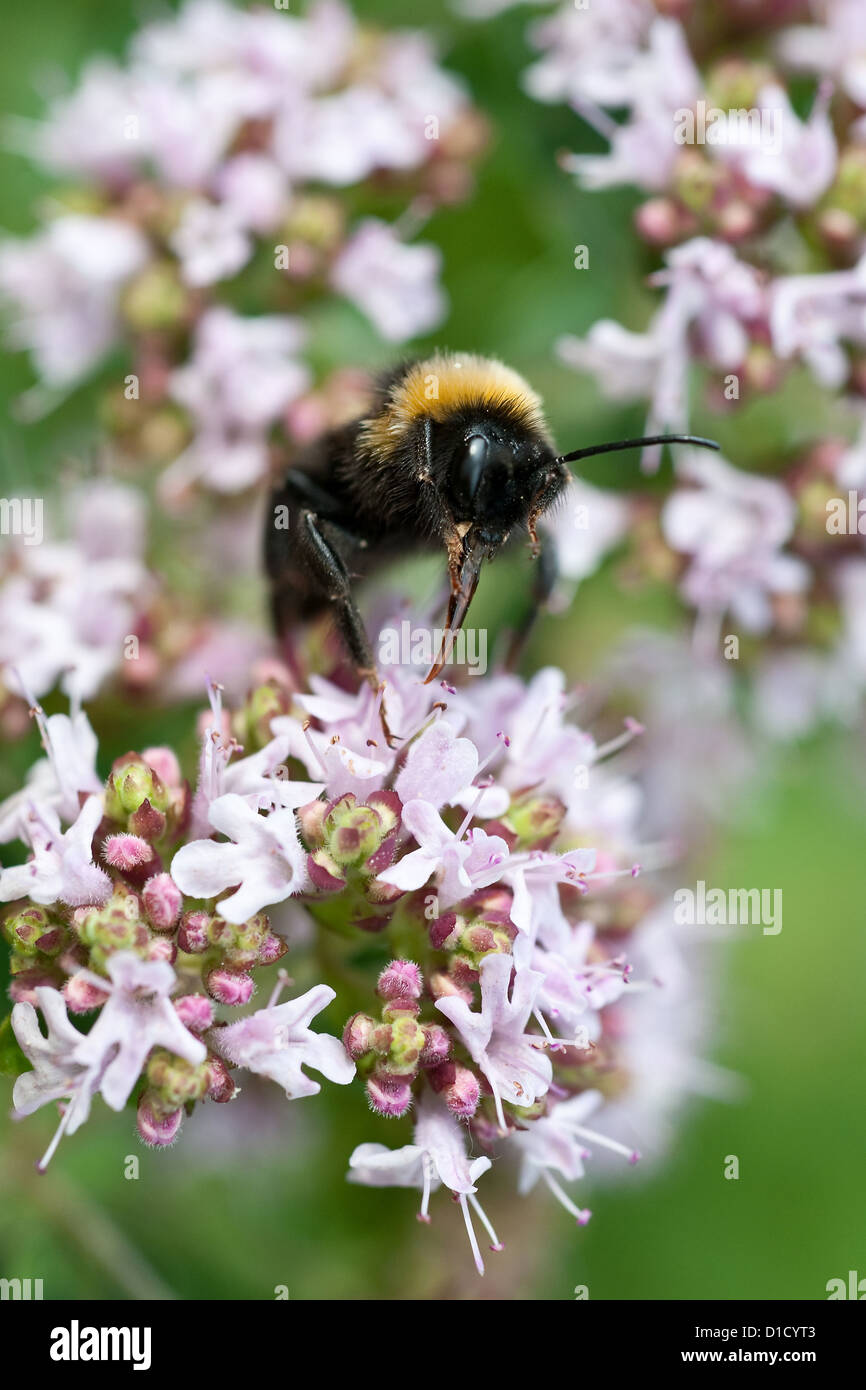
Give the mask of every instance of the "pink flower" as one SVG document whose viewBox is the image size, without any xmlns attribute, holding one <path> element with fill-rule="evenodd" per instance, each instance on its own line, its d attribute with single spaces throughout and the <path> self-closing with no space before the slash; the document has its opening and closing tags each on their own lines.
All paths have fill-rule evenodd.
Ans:
<svg viewBox="0 0 866 1390">
<path fill-rule="evenodd" d="M 821 384 L 832 389 L 840 388 L 847 379 L 850 369 L 849 358 L 842 345 L 845 340 L 861 347 L 866 343 L 866 319 L 863 314 L 866 303 L 866 254 L 855 267 L 849 270 L 819 274 L 782 277 L 775 280 L 772 288 L 770 324 L 774 351 L 782 358 L 801 357 Z"/>
<path fill-rule="evenodd" d="M 533 46 L 545 55 L 526 73 L 525 86 L 536 100 L 550 102 L 566 101 L 580 111 L 587 103 L 627 105 L 632 94 L 622 89 L 623 77 L 633 66 L 646 41 L 650 26 L 657 13 L 650 0 L 610 0 L 604 6 L 561 6 L 555 14 L 535 24 L 531 32 Z M 463 0 L 473 13 L 489 13 L 504 7 L 504 0 Z"/>
<path fill-rule="evenodd" d="M 222 166 L 216 180 L 216 189 L 223 207 L 238 227 L 246 227 L 264 234 L 277 224 L 286 210 L 288 199 L 287 178 L 275 162 L 267 155 L 246 152 L 235 156 Z"/>
<path fill-rule="evenodd" d="M 652 276 L 652 283 L 666 288 L 668 294 L 645 334 L 635 334 L 606 319 L 595 324 L 584 340 L 568 337 L 561 339 L 557 349 L 567 364 L 592 373 L 606 396 L 622 399 L 649 396 L 650 404 L 646 428 L 649 435 L 669 430 L 682 433 L 688 427 L 687 374 L 693 354 L 721 370 L 731 371 L 741 364 L 749 347 L 751 327 L 768 313 L 765 294 L 758 271 L 738 258 L 726 243 L 699 236 L 667 253 L 667 269 Z M 656 468 L 661 455 L 661 446 L 652 446 L 644 451 L 643 466 L 648 470 Z"/>
<path fill-rule="evenodd" d="M 662 527 L 669 544 L 693 557 L 682 583 L 684 594 L 696 607 L 720 614 L 729 609 L 748 631 L 766 631 L 773 623 L 769 597 L 777 593 L 801 592 L 808 584 L 808 569 L 799 558 L 781 553 L 781 547 L 793 531 L 796 506 L 780 482 L 739 471 L 720 458 L 692 457 L 684 474 L 699 484 L 696 488 L 674 492 L 662 511 Z"/>
<path fill-rule="evenodd" d="M 100 179 L 109 185 L 123 185 L 132 175 L 140 147 L 127 133 L 132 101 L 128 75 L 122 68 L 104 57 L 88 62 L 81 75 L 74 92 L 51 103 L 47 119 L 20 141 L 22 148 L 53 170 L 68 174 Z"/>
<path fill-rule="evenodd" d="M 45 906 L 59 901 L 71 906 L 103 903 L 111 894 L 111 882 L 107 874 L 93 862 L 92 841 L 104 813 L 100 796 L 92 795 L 87 798 L 75 822 L 65 833 L 61 832 L 59 817 L 51 807 L 32 804 L 21 822 L 21 832 L 33 851 L 27 863 L 0 871 L 0 901 L 7 902 L 26 897 Z"/>
<path fill-rule="evenodd" d="M 542 783 L 546 786 L 570 785 L 576 765 L 592 762 L 595 754 L 594 740 L 573 724 L 566 722 L 568 699 L 564 672 L 552 667 L 546 667 L 534 674 L 528 684 L 513 676 L 495 676 L 485 680 L 483 690 L 460 691 L 449 699 L 446 720 L 450 723 L 454 715 L 465 720 L 466 730 L 482 754 L 484 766 L 495 772 L 497 782 L 515 791 Z"/>
<path fill-rule="evenodd" d="M 302 1066 L 310 1066 L 337 1084 L 349 1084 L 355 1075 L 355 1067 L 338 1038 L 312 1031 L 308 1024 L 337 996 L 332 989 L 322 983 L 301 996 L 278 1006 L 274 1001 L 279 995 L 279 985 L 269 1006 L 211 1034 L 214 1045 L 226 1059 L 278 1083 L 290 1099 L 317 1094 L 322 1087 L 303 1072 Z"/>
<path fill-rule="evenodd" d="M 646 48 L 638 50 L 624 43 L 619 54 L 614 53 L 610 68 L 583 78 L 574 106 L 610 143 L 610 152 L 605 156 L 592 155 L 572 156 L 568 163 L 586 188 L 600 188 L 629 182 L 652 192 L 668 188 L 680 149 L 673 135 L 675 111 L 691 108 L 700 94 L 700 77 L 693 62 L 682 26 L 674 19 L 656 18 L 649 28 Z M 624 125 L 616 125 L 598 106 L 627 107 L 630 113 Z M 528 78 L 529 89 L 537 96 L 540 74 L 537 69 Z M 585 20 L 585 14 L 579 13 L 577 21 Z"/>
<path fill-rule="evenodd" d="M 267 431 L 288 405 L 305 391 L 309 383 L 308 369 L 295 358 L 305 341 L 305 330 L 299 320 L 286 316 L 272 315 L 244 318 L 218 305 L 205 312 L 198 324 L 191 359 L 172 373 L 170 387 L 173 397 L 188 410 L 197 428 L 196 439 L 165 474 L 162 487 L 173 490 L 199 480 L 220 492 L 235 492 L 251 486 L 263 476 L 267 467 Z"/>
<path fill-rule="evenodd" d="M 289 403 L 307 387 L 309 374 L 292 359 L 305 343 L 305 329 L 298 319 L 274 314 L 245 318 L 220 305 L 209 310 L 198 323 L 192 358 L 186 366 L 173 373 L 172 393 L 202 425 L 215 416 L 240 429 L 255 430 L 269 426 Z"/>
<path fill-rule="evenodd" d="M 514 1135 L 514 1142 L 521 1155 L 521 1167 L 518 1188 L 521 1195 L 526 1195 L 541 1177 L 556 1198 L 580 1225 L 585 1225 L 591 1216 L 589 1209 L 580 1210 L 572 1201 L 553 1175 L 554 1170 L 567 1181 L 574 1181 L 584 1176 L 583 1160 L 591 1155 L 586 1143 L 595 1143 L 621 1154 L 634 1162 L 640 1156 L 625 1146 L 585 1127 L 584 1121 L 603 1104 L 603 1096 L 597 1090 L 589 1090 L 555 1104 L 548 1113 Z"/>
<path fill-rule="evenodd" d="M 131 951 L 120 951 L 109 956 L 106 967 L 111 982 L 89 971 L 80 972 L 85 981 L 110 994 L 88 1035 L 82 1039 L 75 1052 L 75 1060 L 86 1063 L 100 1072 L 99 1090 L 108 1105 L 115 1110 L 121 1110 L 125 1105 L 152 1048 L 159 1045 L 195 1066 L 206 1060 L 207 1049 L 182 1023 L 169 998 L 176 985 L 176 977 L 170 965 L 163 961 L 143 961 Z"/>
<path fill-rule="evenodd" d="M 543 1041 L 525 1031 L 544 980 L 543 976 L 526 967 L 514 969 L 514 982 L 510 997 L 509 990 L 514 962 L 512 956 L 498 953 L 486 956 L 480 966 L 481 1013 L 473 1012 L 462 998 L 454 997 L 438 1000 L 436 1006 L 455 1027 L 473 1059 L 487 1079 L 493 1093 L 500 1129 L 506 1130 L 503 1101 L 519 1107 L 529 1106 L 546 1093 L 552 1078 L 551 1060 L 543 1050 Z"/>
<path fill-rule="evenodd" d="M 56 989 L 41 985 L 34 991 L 47 1025 L 47 1038 L 41 1031 L 37 1011 L 31 1003 L 15 1003 L 11 1018 L 13 1032 L 32 1069 L 19 1076 L 14 1084 L 13 1101 L 16 1115 L 22 1117 L 32 1114 L 43 1105 L 63 1100 L 68 1102 L 53 1140 L 38 1166 L 44 1170 L 64 1132 L 73 1133 L 88 1119 L 92 1098 L 99 1084 L 99 1071 L 89 1062 L 79 1058 L 76 1052 L 85 1037 L 69 1022 L 63 997 Z"/>
<path fill-rule="evenodd" d="M 782 31 L 778 40 L 779 53 L 785 62 L 798 69 L 821 74 L 838 80 L 857 106 L 866 107 L 866 12 L 859 0 L 825 0 L 819 9 L 821 24 L 793 26 Z"/>
<path fill-rule="evenodd" d="M 210 900 L 230 887 L 236 890 L 217 905 L 217 912 L 228 921 L 241 924 L 266 906 L 281 902 L 307 888 L 306 852 L 299 841 L 294 810 L 284 808 L 263 817 L 236 793 L 228 793 L 211 802 L 209 813 L 210 823 L 215 830 L 229 837 L 228 841 L 197 840 L 181 847 L 171 863 L 171 876 L 184 895 Z"/>
<path fill-rule="evenodd" d="M 239 795 L 253 810 L 294 809 L 316 799 L 325 787 L 323 783 L 295 782 L 283 777 L 286 761 L 293 753 L 291 737 L 284 732 L 247 758 L 231 761 L 240 746 L 225 732 L 221 688 L 208 681 L 208 695 L 211 708 L 211 719 L 203 734 L 199 764 L 199 777 L 192 808 L 191 833 L 196 838 L 206 837 L 210 825 L 209 814 L 211 803 L 228 793 Z"/>
<path fill-rule="evenodd" d="M 134 834 L 121 833 L 108 836 L 103 845 L 102 855 L 105 862 L 110 866 L 125 872 L 150 861 L 154 856 L 154 851 L 149 842 Z"/>
<path fill-rule="evenodd" d="M 335 288 L 352 300 L 372 321 L 381 336 L 389 341 L 399 342 L 428 332 L 440 322 L 445 312 L 445 302 L 437 283 L 441 260 L 440 252 L 432 246 L 403 244 L 387 224 L 377 219 L 369 218 L 362 222 L 341 252 L 332 270 L 332 282 Z"/>
<path fill-rule="evenodd" d="M 428 715 L 435 696 L 433 687 L 425 685 L 413 674 L 392 666 L 383 670 L 384 691 L 376 693 L 364 682 L 354 694 L 317 675 L 310 679 L 311 693 L 297 695 L 297 703 L 309 716 L 325 725 L 327 732 L 313 728 L 305 729 L 302 721 L 291 716 L 281 716 L 271 721 L 271 730 L 276 737 L 289 737 L 289 752 L 304 764 L 311 776 L 323 778 L 330 800 L 352 791 L 362 800 L 367 792 L 379 789 L 395 763 L 397 751 L 388 747 L 383 735 L 379 708 L 384 700 L 390 726 L 397 736 L 411 737 Z"/>
<path fill-rule="evenodd" d="M 145 238 L 133 225 L 115 218 L 68 213 L 57 218 L 28 241 L 5 241 L 0 248 L 0 290 L 20 316 L 9 332 L 12 345 L 32 352 L 38 373 L 49 387 L 70 385 L 90 370 L 111 346 L 116 335 L 118 299 L 121 288 L 147 261 L 149 253 Z"/>
<path fill-rule="evenodd" d="M 402 824 L 418 842 L 419 848 L 406 854 L 392 866 L 378 875 L 378 881 L 390 884 L 404 891 L 412 891 L 425 885 L 433 874 L 437 875 L 437 894 L 440 910 L 444 910 L 476 889 L 489 885 L 501 877 L 508 858 L 508 846 L 501 837 L 488 834 L 479 828 L 473 829 L 468 836 L 462 837 L 450 830 L 429 802 L 416 799 L 403 806 Z"/>
<path fill-rule="evenodd" d="M 495 786 L 480 788 L 473 785 L 480 766 L 478 751 L 470 739 L 458 737 L 449 723 L 437 719 L 411 745 L 403 768 L 396 779 L 395 790 L 404 803 L 420 798 L 437 809 L 444 804 L 458 805 L 482 818 L 501 816 L 508 808 L 510 797 L 506 790 Z"/>
<path fill-rule="evenodd" d="M 475 1196 L 477 1179 L 492 1166 L 490 1159 L 483 1157 L 470 1161 L 466 1154 L 464 1131 L 459 1122 L 431 1092 L 425 1091 L 419 1103 L 413 1143 L 394 1151 L 378 1143 L 364 1143 L 354 1150 L 349 1161 L 349 1181 L 370 1186 L 416 1187 L 423 1190 L 419 1219 L 429 1221 L 428 1208 L 430 1195 L 443 1183 L 456 1195 L 463 1215 L 477 1270 L 483 1275 L 484 1268 L 470 1214 L 470 1206 L 480 1218 L 492 1241 L 492 1249 L 499 1252 L 502 1246 Z"/>
<path fill-rule="evenodd" d="M 39 698 L 58 682 L 75 703 L 96 694 L 105 679 L 123 663 L 124 639 L 135 630 L 137 607 L 148 597 L 150 578 L 141 560 L 144 508 L 141 498 L 125 487 L 94 482 L 75 491 L 72 508 L 77 541 L 22 547 L 21 562 L 0 589 L 0 667 L 14 668 L 16 687 Z M 108 507 L 113 509 L 110 525 L 98 526 Z M 92 511 L 92 525 L 83 519 Z"/>
<path fill-rule="evenodd" d="M 531 968 L 541 974 L 544 982 L 538 994 L 537 1015 L 549 1020 L 556 1034 L 570 1042 L 578 1038 L 584 1047 L 596 1038 L 599 1027 L 598 1012 L 615 1001 L 628 989 L 625 967 L 589 961 L 588 957 L 595 937 L 595 927 L 587 920 L 575 926 L 564 922 L 565 930 L 560 932 L 556 946 L 549 949 L 527 943 L 524 957 Z M 524 938 L 519 938 L 514 950 L 520 958 Z"/>
<path fill-rule="evenodd" d="M 567 933 L 567 921 L 559 903 L 558 885 L 568 883 L 583 889 L 585 877 L 594 871 L 596 864 L 596 851 L 589 849 L 575 849 L 562 854 L 535 851 L 513 856 L 506 868 L 504 878 L 513 888 L 511 918 L 518 930 L 534 941 L 539 934 L 550 945 L 562 943 Z"/>
<path fill-rule="evenodd" d="M 806 121 L 799 121 L 784 89 L 774 83 L 762 89 L 758 96 L 757 106 L 762 122 L 773 120 L 772 137 L 763 136 L 758 142 L 737 143 L 736 134 L 743 128 L 727 116 L 718 122 L 720 143 L 717 147 L 721 157 L 738 168 L 749 182 L 756 186 L 770 189 L 798 208 L 807 208 L 816 204 L 835 178 L 838 155 L 833 129 L 827 110 L 831 93 L 829 87 L 820 92 Z"/>
<path fill-rule="evenodd" d="M 195 199 L 184 208 L 178 227 L 171 236 L 170 243 L 181 263 L 181 274 L 186 284 L 197 288 L 232 278 L 248 262 L 253 250 L 253 244 L 231 206 L 213 204 L 204 199 Z"/>
<path fill-rule="evenodd" d="M 572 478 L 553 513 L 542 528 L 552 539 L 557 558 L 560 581 L 556 598 L 559 609 L 567 607 L 579 583 L 596 572 L 604 558 L 623 537 L 627 530 L 629 511 L 627 502 L 615 493 L 594 487 L 577 478 Z"/>
<path fill-rule="evenodd" d="M 56 811 L 61 821 L 69 823 L 77 819 L 80 809 L 79 793 L 99 793 L 103 785 L 96 770 L 97 739 L 85 713 L 79 708 L 69 715 L 59 713 L 46 717 L 32 696 L 27 695 L 39 728 L 43 746 L 47 756 L 37 761 L 29 772 L 25 786 L 0 805 L 0 843 L 20 837 L 20 826 L 31 802 Z"/>
</svg>

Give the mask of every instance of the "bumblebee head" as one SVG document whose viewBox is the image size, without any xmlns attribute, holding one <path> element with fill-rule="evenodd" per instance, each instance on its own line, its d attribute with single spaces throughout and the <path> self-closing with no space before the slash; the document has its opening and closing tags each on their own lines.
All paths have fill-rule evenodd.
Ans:
<svg viewBox="0 0 866 1390">
<path fill-rule="evenodd" d="M 399 367 L 382 385 L 376 409 L 360 426 L 360 443 L 377 468 L 388 470 L 400 457 L 407 462 L 402 472 L 406 508 L 417 508 L 422 494 L 432 500 L 428 510 L 448 549 L 451 592 L 443 647 L 426 680 L 438 676 L 473 599 L 483 561 L 492 557 L 515 529 L 525 527 L 536 545 L 536 522 L 564 489 L 570 477 L 569 463 L 600 453 L 665 442 L 681 442 L 718 449 L 715 442 L 678 434 L 623 441 L 558 454 L 547 428 L 539 398 L 519 374 L 501 362 L 468 354 L 442 353 Z"/>
</svg>

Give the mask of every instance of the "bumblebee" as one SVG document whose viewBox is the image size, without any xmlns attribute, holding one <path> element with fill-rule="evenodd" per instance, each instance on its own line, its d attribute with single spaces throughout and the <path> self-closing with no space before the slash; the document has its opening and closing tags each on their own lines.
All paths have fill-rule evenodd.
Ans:
<svg viewBox="0 0 866 1390">
<path fill-rule="evenodd" d="M 276 634 L 285 640 L 292 628 L 331 607 L 349 655 L 361 676 L 377 689 L 380 683 L 370 643 L 354 597 L 352 584 L 382 563 L 408 550 L 445 548 L 450 588 L 444 640 L 426 682 L 440 674 L 472 601 L 483 565 L 514 535 L 527 534 L 538 562 L 532 589 L 533 612 L 549 598 L 557 578 L 553 548 L 538 537 L 537 522 L 563 492 L 570 477 L 568 464 L 601 453 L 655 443 L 684 443 L 717 449 L 715 442 L 681 434 L 620 441 L 558 454 L 545 421 L 540 399 L 520 375 L 502 362 L 472 354 L 438 353 L 431 357 L 401 364 L 375 383 L 368 412 L 361 418 L 324 434 L 292 463 L 272 493 L 267 516 L 265 554 Z"/>
</svg>

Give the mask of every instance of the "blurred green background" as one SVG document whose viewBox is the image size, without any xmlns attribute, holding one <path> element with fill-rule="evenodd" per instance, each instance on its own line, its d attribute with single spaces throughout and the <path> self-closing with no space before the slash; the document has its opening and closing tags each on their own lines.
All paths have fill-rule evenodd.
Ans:
<svg viewBox="0 0 866 1390">
<path fill-rule="evenodd" d="M 297 1106 L 273 1105 L 254 1084 L 247 1099 L 262 1123 L 236 1123 L 236 1148 L 222 1149 L 215 1131 L 232 1127 L 231 1117 L 209 1106 L 210 1128 L 189 1121 L 176 1150 L 151 1154 L 134 1140 L 130 1114 L 115 1116 L 99 1104 L 89 1125 L 64 1145 L 47 1178 L 36 1178 L 31 1161 L 55 1123 L 46 1112 L 18 1126 L 0 1121 L 0 1274 L 43 1278 L 46 1298 L 269 1298 L 283 1284 L 292 1298 L 401 1299 L 416 1297 L 570 1299 L 576 1284 L 588 1284 L 591 1299 L 824 1298 L 828 1279 L 866 1268 L 864 1067 L 866 1016 L 863 1006 L 866 808 L 862 750 L 853 733 L 829 730 L 786 750 L 759 805 L 745 805 L 700 871 L 709 884 L 782 886 L 785 928 L 776 938 L 753 933 L 716 953 L 721 1002 L 714 1059 L 746 1079 L 746 1096 L 735 1104 L 701 1104 L 686 1114 L 668 1161 L 654 1173 L 631 1169 L 589 1194 L 594 1220 L 580 1232 L 549 1198 L 517 1199 L 509 1174 L 493 1175 L 492 1211 L 508 1242 L 481 1285 L 475 1280 L 458 1213 L 440 1196 L 429 1230 L 415 1226 L 415 1194 L 354 1189 L 344 1182 L 347 1154 L 362 1139 L 387 1138 L 367 1115 L 361 1095 L 332 1088 Z M 526 373 L 543 394 L 562 447 L 639 432 L 643 412 L 600 403 L 590 384 L 555 364 L 550 345 L 562 332 L 580 332 L 604 314 L 642 328 L 653 300 L 643 286 L 630 221 L 635 200 L 629 192 L 585 195 L 555 165 L 558 150 L 596 147 L 569 111 L 532 104 L 518 86 L 529 56 L 524 31 L 536 12 L 523 8 L 480 26 L 463 21 L 437 0 L 409 16 L 401 0 L 371 0 L 354 8 L 361 19 L 399 25 L 423 20 L 492 122 L 493 144 L 479 169 L 477 193 L 466 205 L 438 213 L 421 235 L 441 245 L 452 308 L 437 343 L 498 354 Z M 48 0 L 19 10 L 5 29 L 0 64 L 4 111 L 35 117 L 45 91 L 95 51 L 121 52 L 140 12 L 125 0 Z M 0 484 L 49 486 L 68 459 L 94 461 L 93 392 L 85 388 L 37 426 L 17 423 L 12 402 L 33 379 L 23 357 L 0 359 Z M 650 588 L 624 598 L 608 567 L 581 587 L 573 613 L 541 624 L 528 663 L 553 661 L 585 680 L 616 635 L 635 621 L 676 621 L 671 595 Z M 767 440 L 788 445 L 808 436 L 818 408 L 795 382 L 796 404 L 763 401 L 722 424 L 696 412 L 695 427 L 721 435 L 731 460 L 773 470 Z M 352 310 L 334 304 L 314 325 L 322 365 L 389 359 Z M 0 162 L 0 228 L 26 234 L 47 185 L 25 161 L 4 153 Z M 155 712 L 102 729 L 104 766 L 130 744 L 189 737 L 186 711 L 167 719 Z M 501 624 L 524 586 L 520 560 L 501 563 L 496 584 L 479 591 L 478 623 Z M 34 741 L 0 753 L 0 797 L 11 792 L 36 753 Z M 612 483 L 610 466 L 600 459 L 586 473 L 593 481 Z M 590 270 L 572 268 L 576 243 L 590 247 Z M 139 1180 L 123 1180 L 123 1155 L 140 1159 Z M 739 1181 L 722 1176 L 729 1154 L 740 1157 Z M 637 477 L 625 461 L 614 472 L 618 487 Z"/>
</svg>

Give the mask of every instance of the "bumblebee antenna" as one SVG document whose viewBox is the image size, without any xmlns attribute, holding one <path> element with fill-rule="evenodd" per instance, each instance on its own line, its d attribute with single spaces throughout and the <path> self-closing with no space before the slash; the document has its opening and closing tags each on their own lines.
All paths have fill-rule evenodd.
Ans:
<svg viewBox="0 0 866 1390">
<path fill-rule="evenodd" d="M 666 434 L 632 439 L 599 445 L 573 451 L 558 457 L 557 462 L 568 463 L 605 453 L 658 444 L 682 443 L 719 451 L 720 446 L 717 442 L 703 437 L 675 434 Z"/>
</svg>

